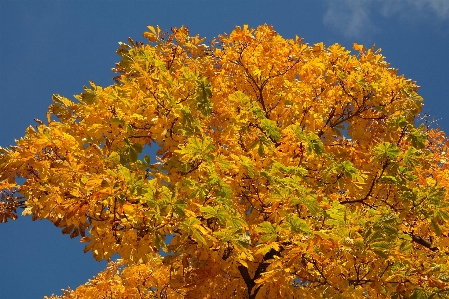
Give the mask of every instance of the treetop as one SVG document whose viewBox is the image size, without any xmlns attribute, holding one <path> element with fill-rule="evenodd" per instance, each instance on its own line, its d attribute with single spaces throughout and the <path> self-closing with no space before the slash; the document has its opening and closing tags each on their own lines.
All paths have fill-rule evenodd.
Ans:
<svg viewBox="0 0 449 299">
<path fill-rule="evenodd" d="M 244 25 L 207 43 L 199 35 L 191 36 L 187 27 L 173 28 L 169 34 L 149 25 L 145 43 L 130 39 L 116 50 L 120 60 L 113 70 L 116 74 L 113 85 L 101 87 L 92 82 L 74 100 L 54 94 L 47 115 L 47 123 L 37 120 L 38 126 L 30 126 L 14 146 L 0 149 L 0 221 L 17 218 L 16 209 L 25 208 L 21 214 L 51 221 L 71 238 L 80 237 L 97 260 L 110 259 L 116 253 L 120 258 L 87 284 L 65 292 L 62 298 L 88 298 L 102 294 L 112 294 L 121 298 L 321 298 L 439 298 L 446 298 L 448 275 L 449 215 L 446 189 L 448 184 L 447 139 L 442 131 L 431 127 L 420 114 L 424 99 L 418 95 L 419 86 L 390 67 L 379 49 L 353 44 L 354 53 L 340 45 L 308 44 L 301 38 L 285 39 L 269 25 L 253 28 Z M 26 179 L 23 184 L 17 184 L 17 178 Z"/>
</svg>

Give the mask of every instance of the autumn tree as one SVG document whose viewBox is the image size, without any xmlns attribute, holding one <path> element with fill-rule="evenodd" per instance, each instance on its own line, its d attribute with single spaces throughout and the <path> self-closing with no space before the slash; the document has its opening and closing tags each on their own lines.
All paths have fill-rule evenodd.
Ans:
<svg viewBox="0 0 449 299">
<path fill-rule="evenodd" d="M 449 183 L 447 139 L 441 130 L 432 128 L 419 118 L 423 100 L 417 93 L 418 85 L 391 68 L 377 49 L 354 44 L 355 55 L 337 43 L 326 48 L 323 43 L 308 46 L 301 38 L 285 39 L 266 24 L 252 30 L 245 25 L 206 44 L 200 36 L 190 36 L 187 28 L 180 27 L 167 34 L 152 26 L 143 36 L 149 41 L 121 43 L 117 53 L 122 58 L 113 70 L 117 74 L 114 85 L 101 88 L 92 82 L 73 100 L 56 94 L 48 111 L 47 124 L 40 121 L 36 129 L 30 126 L 15 146 L 0 149 L 0 221 L 14 219 L 19 208 L 34 219 L 48 219 L 72 238 L 79 236 L 98 261 L 118 254 L 120 258 L 92 280 L 74 290 L 65 290 L 63 298 L 448 298 L 449 208 L 446 189 Z M 158 151 L 156 157 L 147 155 L 149 146 Z M 16 178 L 24 178 L 24 183 L 18 184 Z"/>
</svg>

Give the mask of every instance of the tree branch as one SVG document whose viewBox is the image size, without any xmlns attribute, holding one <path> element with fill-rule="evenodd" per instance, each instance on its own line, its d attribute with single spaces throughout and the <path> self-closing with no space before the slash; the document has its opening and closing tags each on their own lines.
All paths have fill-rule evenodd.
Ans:
<svg viewBox="0 0 449 299">
<path fill-rule="evenodd" d="M 280 256 L 281 252 L 284 250 L 281 246 L 279 251 L 272 249 L 264 255 L 262 262 L 258 266 L 252 279 L 248 270 L 245 266 L 241 265 L 238 266 L 238 269 L 248 289 L 249 299 L 255 299 L 258 292 L 261 286 L 259 286 L 252 292 L 253 289 L 256 285 L 255 281 L 261 277 L 266 270 L 270 264 L 270 262 L 265 262 L 272 259 L 276 256 Z"/>
<path fill-rule="evenodd" d="M 440 250 L 436 247 L 433 247 L 431 242 L 419 236 L 415 235 L 411 233 L 409 235 L 411 236 L 413 241 L 425 247 L 434 252 Z"/>
</svg>

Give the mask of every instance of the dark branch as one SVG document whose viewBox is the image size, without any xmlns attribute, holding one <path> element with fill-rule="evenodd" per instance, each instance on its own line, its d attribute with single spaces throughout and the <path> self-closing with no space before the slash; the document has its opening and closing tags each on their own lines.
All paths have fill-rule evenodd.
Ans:
<svg viewBox="0 0 449 299">
<path fill-rule="evenodd" d="M 429 241 L 419 236 L 412 234 L 410 234 L 411 237 L 414 242 L 419 244 L 427 248 L 432 251 L 437 251 L 440 250 L 436 247 L 432 246 L 432 243 Z"/>
<path fill-rule="evenodd" d="M 238 269 L 248 289 L 249 299 L 255 299 L 258 292 L 261 286 L 257 287 L 254 291 L 252 291 L 256 284 L 255 281 L 262 276 L 263 272 L 264 274 L 271 262 L 266 262 L 274 258 L 274 256 L 279 256 L 283 250 L 282 246 L 279 251 L 272 249 L 267 253 L 264 256 L 263 260 L 258 266 L 256 270 L 253 278 L 252 279 L 247 269 L 245 266 L 241 265 L 238 266 Z"/>
</svg>

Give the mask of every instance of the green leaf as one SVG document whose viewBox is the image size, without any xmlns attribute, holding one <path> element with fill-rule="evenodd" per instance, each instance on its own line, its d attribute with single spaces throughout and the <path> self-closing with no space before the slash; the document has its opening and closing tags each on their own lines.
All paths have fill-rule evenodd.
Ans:
<svg viewBox="0 0 449 299">
<path fill-rule="evenodd" d="M 203 206 L 205 207 L 200 207 L 200 210 L 203 214 L 206 219 L 208 219 L 212 218 L 217 217 L 217 212 L 215 208 L 210 206 Z"/>
<path fill-rule="evenodd" d="M 397 228 L 389 225 L 384 225 L 383 228 L 383 230 L 386 234 L 388 239 L 393 239 L 397 237 L 398 232 Z"/>
<path fill-rule="evenodd" d="M 420 149 L 424 148 L 425 147 L 425 143 L 427 139 L 427 137 L 426 133 L 422 131 L 418 128 L 412 128 L 407 136 L 407 140 L 411 141 L 412 144 L 415 148 Z"/>
<path fill-rule="evenodd" d="M 366 240 L 367 243 L 371 243 L 379 240 L 383 240 L 385 235 L 382 231 L 376 230 L 374 232 L 370 230 L 369 230 L 367 235 Z"/>
<path fill-rule="evenodd" d="M 213 152 L 215 148 L 213 139 L 207 136 L 199 138 L 195 137 L 189 138 L 187 145 L 181 146 L 179 150 L 175 150 L 176 153 L 183 155 L 184 160 L 190 161 L 203 160 L 208 161 L 212 161 L 214 158 Z"/>
<path fill-rule="evenodd" d="M 375 242 L 370 244 L 371 248 L 375 249 L 376 250 L 390 250 L 391 248 L 391 244 L 385 241 L 381 241 L 379 242 Z"/>
<path fill-rule="evenodd" d="M 226 225 L 226 220 L 227 220 L 229 215 L 228 214 L 224 209 L 218 209 L 217 213 L 217 217 L 219 220 L 220 224 L 224 225 L 225 223 Z"/>
<path fill-rule="evenodd" d="M 307 148 L 309 153 L 313 153 L 312 152 L 318 155 L 322 155 L 324 152 L 324 146 L 322 142 L 319 137 L 315 134 L 313 133 L 309 133 L 306 138 L 307 144 Z"/>
<path fill-rule="evenodd" d="M 234 229 L 228 228 L 224 229 L 223 230 L 214 232 L 213 235 L 216 236 L 222 240 L 222 242 L 228 242 L 234 240 L 239 237 L 238 236 L 237 234 L 238 232 L 239 231 Z"/>
<path fill-rule="evenodd" d="M 259 240 L 259 242 L 265 242 L 272 241 L 276 240 L 277 236 L 276 228 L 274 227 L 273 227 L 272 223 L 268 222 L 265 221 L 265 222 L 260 223 L 256 229 L 257 232 L 262 234 Z"/>
<path fill-rule="evenodd" d="M 137 144 L 133 144 L 132 147 L 136 153 L 141 153 L 143 149 L 143 146 L 141 144 L 135 143 Z"/>
<path fill-rule="evenodd" d="M 259 156 L 261 157 L 265 157 L 265 152 L 263 143 L 259 143 L 258 152 Z"/>
<path fill-rule="evenodd" d="M 449 220 L 449 215 L 446 211 L 439 209 L 437 209 L 434 214 L 434 216 L 438 219 L 444 220 L 447 221 Z"/>
<path fill-rule="evenodd" d="M 135 162 L 137 161 L 138 157 L 137 153 L 133 150 L 131 150 L 133 149 L 129 150 L 129 153 L 130 161 L 134 163 Z"/>
<path fill-rule="evenodd" d="M 280 129 L 276 124 L 276 122 L 268 119 L 263 119 L 261 122 L 261 126 L 263 130 L 268 136 L 276 141 L 278 141 L 281 137 Z"/>
<path fill-rule="evenodd" d="M 404 241 L 402 242 L 401 243 L 399 249 L 401 252 L 402 253 L 406 253 L 413 249 L 412 243 L 408 241 Z"/>
<path fill-rule="evenodd" d="M 393 224 L 397 222 L 398 220 L 398 218 L 396 214 L 392 213 L 386 213 L 388 214 L 384 214 L 378 219 L 377 224 L 378 224 L 382 225 L 386 223 L 389 224 Z"/>
<path fill-rule="evenodd" d="M 196 229 L 192 229 L 192 234 L 193 234 L 195 238 L 198 242 L 199 243 L 205 246 L 207 245 L 205 238 L 203 237 L 200 231 Z"/>
<path fill-rule="evenodd" d="M 286 217 L 286 221 L 290 230 L 293 232 L 297 232 L 312 233 L 312 231 L 308 226 L 306 222 L 302 219 L 300 219 L 297 215 L 293 214 L 294 215 L 290 214 Z"/>
<path fill-rule="evenodd" d="M 374 253 L 385 259 L 389 258 L 388 257 L 388 256 L 385 252 L 377 250 L 373 250 Z"/>
<path fill-rule="evenodd" d="M 358 173 L 358 169 L 353 166 L 352 162 L 348 161 L 344 161 L 338 165 L 338 168 L 346 177 L 351 178 L 355 177 Z"/>
<path fill-rule="evenodd" d="M 181 225 L 187 230 L 191 230 L 194 225 L 200 225 L 201 223 L 197 218 L 193 217 L 189 217 L 183 221 Z"/>
<path fill-rule="evenodd" d="M 412 237 L 407 234 L 404 234 L 402 233 L 397 236 L 401 239 L 402 239 L 410 241 L 412 241 Z"/>
<path fill-rule="evenodd" d="M 389 126 L 396 129 L 398 128 L 402 128 L 408 125 L 409 123 L 404 116 L 398 116 L 391 120 L 391 123 L 390 121 Z"/>
<path fill-rule="evenodd" d="M 422 152 L 417 150 L 413 147 L 409 147 L 405 152 L 403 155 L 403 160 L 407 167 L 413 167 L 419 163 L 419 158 L 422 154 L 420 153 Z"/>
<path fill-rule="evenodd" d="M 228 170 L 232 168 L 231 164 L 226 159 L 224 155 L 221 154 L 215 159 L 216 163 L 221 170 Z"/>
<path fill-rule="evenodd" d="M 312 215 L 316 215 L 320 212 L 320 208 L 318 203 L 315 197 L 314 197 L 308 196 L 310 197 L 306 197 L 303 202 L 304 205 L 307 209 Z"/>
<path fill-rule="evenodd" d="M 257 102 L 253 101 L 252 100 L 249 104 L 250 108 L 249 106 L 250 111 L 255 115 L 257 119 L 266 119 L 265 113 Z"/>
<path fill-rule="evenodd" d="M 91 89 L 87 88 L 89 87 L 84 86 L 84 90 L 86 90 L 79 95 L 75 96 L 75 98 L 84 103 L 90 105 L 96 103 L 98 99 L 96 91 L 97 88 L 95 84 L 91 81 L 88 83 L 90 83 Z"/>
<path fill-rule="evenodd" d="M 391 176 L 384 176 L 382 177 L 381 177 L 379 181 L 385 183 L 397 184 L 398 182 L 396 178 L 397 177 Z"/>
<path fill-rule="evenodd" d="M 240 159 L 241 159 L 241 163 L 247 170 L 250 177 L 253 178 L 255 175 L 255 173 L 253 169 L 254 163 L 251 159 L 245 156 L 241 156 Z"/>
<path fill-rule="evenodd" d="M 199 132 L 201 124 L 197 118 L 193 116 L 191 112 L 188 107 L 182 107 L 180 110 L 183 116 L 181 123 L 183 127 L 179 129 L 183 132 L 188 136 L 190 136 Z"/>
<path fill-rule="evenodd" d="M 435 220 L 436 219 L 432 219 L 431 222 L 431 224 L 434 230 L 437 235 L 437 236 L 441 236 L 442 232 L 438 224 Z"/>
<path fill-rule="evenodd" d="M 333 219 L 340 223 L 344 223 L 345 221 L 345 210 L 344 206 L 337 201 L 334 201 L 331 207 L 325 211 L 328 216 Z"/>
<path fill-rule="evenodd" d="M 227 222 L 227 226 L 229 226 L 236 229 L 241 229 L 245 227 L 246 226 L 246 222 L 239 217 L 238 214 L 234 214 L 229 217 Z"/>
<path fill-rule="evenodd" d="M 110 121 L 114 123 L 118 123 L 123 124 L 125 123 L 122 118 L 110 118 Z"/>
<path fill-rule="evenodd" d="M 128 124 L 126 125 L 126 129 L 127 133 L 131 136 L 134 135 L 134 127 L 133 129 L 132 125 Z"/>
<path fill-rule="evenodd" d="M 197 106 L 198 110 L 202 113 L 203 116 L 208 116 L 211 114 L 213 107 L 213 103 L 209 100 L 212 96 L 211 84 L 209 83 L 205 77 L 201 77 L 197 82 L 197 97 L 196 95 Z"/>
<path fill-rule="evenodd" d="M 185 214 L 185 210 L 187 206 L 187 205 L 184 200 L 178 200 L 174 203 L 173 212 L 181 216 L 184 216 Z"/>
<path fill-rule="evenodd" d="M 400 152 L 395 143 L 385 142 L 381 143 L 380 143 L 373 149 L 374 153 L 377 157 L 379 160 L 383 161 L 387 160 L 396 161 L 397 158 Z"/>
</svg>

